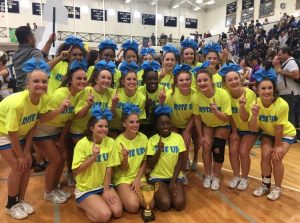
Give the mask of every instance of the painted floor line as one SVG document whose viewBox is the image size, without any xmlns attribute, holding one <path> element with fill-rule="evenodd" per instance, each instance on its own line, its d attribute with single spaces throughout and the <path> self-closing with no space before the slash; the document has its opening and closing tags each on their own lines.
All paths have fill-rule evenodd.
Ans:
<svg viewBox="0 0 300 223">
<path fill-rule="evenodd" d="M 53 218 L 54 216 L 54 223 L 60 223 L 60 209 L 59 204 L 55 203 L 53 203 L 54 213 Z"/>
</svg>

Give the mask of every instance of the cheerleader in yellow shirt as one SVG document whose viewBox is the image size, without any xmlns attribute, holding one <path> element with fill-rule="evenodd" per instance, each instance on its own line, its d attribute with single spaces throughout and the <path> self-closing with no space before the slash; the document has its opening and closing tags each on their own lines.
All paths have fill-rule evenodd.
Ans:
<svg viewBox="0 0 300 223">
<path fill-rule="evenodd" d="M 23 70 L 28 73 L 26 82 L 27 86 L 27 89 L 21 92 L 13 94 L 5 98 L 0 104 L 0 154 L 7 162 L 11 169 L 7 182 L 8 198 L 6 209 L 7 213 L 16 219 L 23 219 L 34 212 L 34 209 L 31 205 L 24 201 L 27 187 L 29 180 L 32 160 L 31 156 L 32 140 L 36 125 L 38 115 L 42 110 L 46 103 L 44 94 L 47 92 L 48 75 L 46 74 L 50 72 L 50 68 L 44 60 L 43 60 L 33 58 L 23 64 Z"/>
<path fill-rule="evenodd" d="M 140 67 L 133 61 L 129 64 L 124 60 L 120 67 L 121 73 L 122 71 L 122 76 L 120 80 L 120 87 L 113 91 L 111 101 L 109 102 L 109 106 L 114 115 L 113 120 L 109 123 L 110 127 L 110 133 L 111 137 L 116 138 L 116 136 L 120 134 L 122 129 L 122 110 L 126 102 L 132 103 L 138 106 L 141 111 L 139 118 L 144 119 L 146 118 L 145 107 L 145 97 L 138 91 L 137 86 L 137 76 L 136 74 Z"/>
<path fill-rule="evenodd" d="M 222 67 L 219 73 L 223 78 L 231 100 L 232 116 L 231 124 L 232 128 L 231 133 L 229 139 L 229 155 L 230 161 L 234 176 L 232 180 L 230 180 L 229 185 L 230 188 L 236 188 L 239 190 L 246 190 L 249 184 L 248 175 L 249 173 L 251 160 L 250 159 L 250 152 L 258 136 L 258 132 L 252 132 L 249 130 L 248 123 L 250 104 L 255 101 L 256 97 L 255 93 L 251 90 L 247 88 L 243 87 L 241 78 L 238 72 L 242 69 L 238 65 L 231 63 L 227 64 L 226 62 Z M 241 177 L 240 174 L 240 166 L 241 168 Z"/>
<path fill-rule="evenodd" d="M 203 150 L 202 154 L 204 163 L 205 173 L 203 184 L 203 188 L 209 188 L 212 190 L 218 190 L 220 186 L 220 172 L 223 165 L 226 141 L 230 133 L 231 125 L 230 127 L 231 105 L 230 98 L 227 92 L 220 88 L 215 87 L 211 76 L 207 70 L 199 69 L 201 70 L 196 71 L 196 79 L 198 90 L 193 96 L 192 100 L 193 102 L 193 113 L 195 116 L 195 125 L 197 132 L 200 137 L 200 144 Z M 213 163 L 211 162 L 213 157 Z"/>
<path fill-rule="evenodd" d="M 139 63 L 140 65 L 147 61 L 151 63 L 155 58 L 156 54 L 155 49 L 151 48 L 142 48 L 140 51 L 140 59 Z M 143 78 L 144 71 L 143 68 L 137 73 L 137 82 L 139 87 L 144 85 Z"/>
<path fill-rule="evenodd" d="M 262 130 L 261 141 L 261 159 L 262 181 L 262 185 L 252 193 L 253 195 L 258 197 L 267 194 L 267 198 L 271 200 L 277 200 L 281 195 L 281 185 L 284 173 L 284 168 L 282 160 L 295 140 L 296 131 L 293 125 L 288 120 L 288 114 L 289 108 L 287 103 L 281 98 L 276 95 L 276 73 L 271 67 L 268 71 L 263 68 L 256 72 L 254 77 L 258 83 L 257 88 L 259 97 L 251 106 L 249 121 L 249 129 L 255 131 Z M 271 183 L 271 179 L 272 169 L 275 182 L 275 186 L 269 194 Z"/>
<path fill-rule="evenodd" d="M 115 141 L 111 138 L 107 137 L 108 131 L 108 120 L 112 120 L 112 114 L 108 108 L 103 109 L 100 105 L 96 103 L 91 112 L 92 116 L 88 122 L 88 134 L 76 144 L 74 154 L 72 166 L 73 172 L 76 176 L 76 181 L 75 198 L 78 206 L 84 210 L 86 215 L 91 222 L 108 222 L 112 216 L 116 218 L 120 217 L 122 214 L 122 204 L 120 199 L 113 187 L 111 183 L 112 172 L 112 168 L 119 165 L 120 161 L 117 149 L 113 145 Z"/>
<path fill-rule="evenodd" d="M 159 83 L 164 86 L 167 88 L 165 89 L 171 89 L 171 87 L 174 82 L 174 76 L 172 72 L 178 60 L 179 55 L 180 53 L 178 49 L 171 44 L 169 43 L 168 43 L 162 48 L 163 52 L 162 63 L 162 68 L 159 74 Z"/>
<path fill-rule="evenodd" d="M 158 133 L 149 139 L 147 147 L 147 160 L 148 166 L 152 169 L 150 173 L 150 183 L 158 183 L 159 185 L 157 192 L 155 192 L 155 206 L 162 211 L 168 211 L 171 206 L 177 211 L 180 211 L 184 209 L 186 205 L 186 196 L 182 181 L 182 177 L 181 168 L 184 157 L 184 153 L 186 149 L 184 141 L 181 135 L 171 131 L 171 127 L 172 129 L 170 114 L 173 110 L 167 105 L 158 105 L 154 112 L 156 119 L 156 126 Z"/>
<path fill-rule="evenodd" d="M 58 56 L 49 62 L 49 65 L 52 67 L 49 80 L 48 92 L 53 93 L 56 89 L 60 87 L 63 79 L 64 77 L 67 73 L 69 65 L 72 61 L 77 60 L 81 60 L 86 57 L 86 51 L 83 44 L 82 40 L 73 36 L 68 36 L 70 37 L 67 37 L 64 43 L 59 47 L 58 52 Z"/>
<path fill-rule="evenodd" d="M 113 184 L 114 184 L 125 209 L 127 211 L 131 213 L 137 213 L 141 204 L 144 206 L 143 202 L 139 199 L 138 193 L 140 189 L 141 184 L 146 181 L 144 174 L 146 166 L 146 151 L 148 138 L 145 135 L 139 132 L 139 119 L 140 109 L 135 105 L 130 103 L 126 103 L 123 108 L 123 126 L 126 130 L 116 138 L 114 148 L 118 149 L 121 162 L 120 166 L 114 170 L 113 179 Z"/>
<path fill-rule="evenodd" d="M 71 120 L 74 116 L 74 107 L 76 106 L 77 100 L 76 96 L 80 91 L 84 89 L 87 83 L 85 69 L 86 71 L 86 64 L 85 60 L 80 61 L 76 60 L 72 62 L 72 63 L 68 72 L 65 77 L 64 81 L 62 83 L 62 87 L 57 89 L 51 96 L 48 101 L 46 108 L 45 107 L 46 112 L 40 116 L 39 121 L 41 122 L 38 126 L 35 134 L 34 143 L 36 147 L 45 157 L 50 162 L 46 169 L 45 178 L 46 178 L 44 199 L 56 203 L 64 203 L 70 196 L 70 194 L 57 188 L 64 166 L 64 160 L 62 152 L 67 151 L 67 160 L 68 170 L 70 173 L 73 154 L 73 148 L 70 148 L 66 145 L 67 137 Z M 59 148 L 57 144 L 59 138 Z"/>
<path fill-rule="evenodd" d="M 103 108 L 107 108 L 110 100 L 112 96 L 112 81 L 116 66 L 112 61 L 102 60 L 95 64 L 95 68 L 89 82 L 91 83 L 91 86 L 86 87 L 78 96 L 78 102 L 75 108 L 75 118 L 72 122 L 70 130 L 74 143 L 78 143 L 76 142 L 83 137 L 86 132 L 87 128 L 87 123 L 91 116 L 89 111 L 96 105 L 100 105 Z"/>
</svg>

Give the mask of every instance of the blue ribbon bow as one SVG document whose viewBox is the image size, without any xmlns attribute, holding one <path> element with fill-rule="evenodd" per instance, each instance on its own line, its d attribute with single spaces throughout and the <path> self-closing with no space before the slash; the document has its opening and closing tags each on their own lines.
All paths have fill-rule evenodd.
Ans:
<svg viewBox="0 0 300 223">
<path fill-rule="evenodd" d="M 173 112 L 173 110 L 170 106 L 166 105 L 161 105 L 159 104 L 155 109 L 154 111 L 154 115 L 158 116 L 161 115 L 168 115 Z"/>
<path fill-rule="evenodd" d="M 22 69 L 24 72 L 29 73 L 30 73 L 35 70 L 41 70 L 46 73 L 49 74 L 51 69 L 50 70 L 50 66 L 46 63 L 44 59 L 43 59 L 32 57 L 32 58 L 28 60 L 23 64 Z"/>
<path fill-rule="evenodd" d="M 142 69 L 145 70 L 159 71 L 161 68 L 160 64 L 156 61 L 152 60 L 154 61 L 148 62 L 150 61 L 145 61 L 141 66 Z"/>
<path fill-rule="evenodd" d="M 129 40 L 125 41 L 122 45 L 122 49 L 123 47 L 124 51 L 131 49 L 131 50 L 138 51 L 138 47 L 139 47 L 138 43 L 134 40 Z"/>
<path fill-rule="evenodd" d="M 178 49 L 176 47 L 169 43 L 166 44 L 166 45 L 162 47 L 163 52 L 166 53 L 170 52 L 176 54 L 174 55 L 179 55 L 180 53 Z"/>
<path fill-rule="evenodd" d="M 180 72 L 183 71 L 190 72 L 191 68 L 192 67 L 186 64 L 180 64 L 182 65 L 176 64 L 172 72 L 173 72 L 174 75 L 176 75 Z"/>
<path fill-rule="evenodd" d="M 262 68 L 260 69 L 253 74 L 253 78 L 258 82 L 261 82 L 264 78 L 265 80 L 265 78 L 270 80 L 276 83 L 277 77 L 275 70 L 272 68 L 268 69 L 270 70 L 265 70 L 265 68 Z"/>
<path fill-rule="evenodd" d="M 84 47 L 83 42 L 82 40 L 74 36 L 70 36 L 66 38 L 64 44 L 67 45 L 71 45 L 69 46 L 73 45 L 77 45 L 81 48 L 82 48 Z"/>
<path fill-rule="evenodd" d="M 83 69 L 85 71 L 87 71 L 87 63 L 85 59 L 80 59 L 82 60 L 73 60 L 69 68 L 70 71 L 74 71 L 74 70 L 82 68 L 80 69 Z"/>
<path fill-rule="evenodd" d="M 233 63 L 225 63 L 219 71 L 218 73 L 222 76 L 226 76 L 227 73 L 231 71 L 239 72 L 241 69 L 242 68 L 238 65 Z"/>
<path fill-rule="evenodd" d="M 100 43 L 98 46 L 99 50 L 108 49 L 118 50 L 117 44 L 112 40 L 110 39 L 106 39 L 101 42 Z"/>
<path fill-rule="evenodd" d="M 195 74 L 199 72 L 200 70 L 204 70 L 208 68 L 210 64 L 210 61 L 206 61 L 204 62 L 199 66 L 194 67 L 191 71 L 191 72 Z"/>
<path fill-rule="evenodd" d="M 99 120 L 104 117 L 105 118 L 109 121 L 112 120 L 113 116 L 112 112 L 107 108 L 103 109 L 102 110 L 101 105 L 97 104 L 95 104 L 92 109 L 91 111 L 91 115 L 97 119 L 98 120 Z"/>
<path fill-rule="evenodd" d="M 140 110 L 138 106 L 134 104 L 130 103 L 126 102 L 128 103 L 125 103 L 125 104 L 122 110 L 124 111 L 122 112 L 126 115 L 129 115 L 135 113 L 133 114 L 137 114 L 139 115 L 141 111 Z"/>
<path fill-rule="evenodd" d="M 111 60 L 107 62 L 107 61 L 103 59 L 103 60 L 100 61 L 95 64 L 95 69 L 99 71 L 102 70 L 107 70 L 112 74 L 116 73 L 115 72 L 115 70 L 116 66 L 115 63 L 111 61 Z"/>
<path fill-rule="evenodd" d="M 218 43 L 210 42 L 208 44 L 204 46 L 202 50 L 203 54 L 207 55 L 210 52 L 217 52 L 217 53 L 221 52 L 221 47 Z"/>
<path fill-rule="evenodd" d="M 120 66 L 119 69 L 121 71 L 122 75 L 124 75 L 128 73 L 130 71 L 134 71 L 136 74 L 140 69 L 139 65 L 138 65 L 133 61 L 132 61 L 129 63 L 126 62 L 128 61 L 123 61 Z"/>
<path fill-rule="evenodd" d="M 149 54 L 153 56 L 151 57 L 155 57 L 156 53 L 154 49 L 152 48 L 143 48 L 140 50 L 140 54 L 143 56 L 145 56 Z"/>
<path fill-rule="evenodd" d="M 191 49 L 196 50 L 198 49 L 198 45 L 197 42 L 192 39 L 186 39 L 181 42 L 181 47 L 184 48 L 193 48 Z"/>
</svg>

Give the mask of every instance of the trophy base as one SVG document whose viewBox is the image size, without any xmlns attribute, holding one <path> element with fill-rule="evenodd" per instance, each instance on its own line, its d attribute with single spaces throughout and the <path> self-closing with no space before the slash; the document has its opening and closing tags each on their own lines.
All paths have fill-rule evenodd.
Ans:
<svg viewBox="0 0 300 223">
<path fill-rule="evenodd" d="M 155 216 L 153 212 L 151 211 L 153 210 L 146 210 L 146 209 L 141 212 L 142 220 L 143 218 L 144 222 L 148 222 L 155 221 Z"/>
</svg>

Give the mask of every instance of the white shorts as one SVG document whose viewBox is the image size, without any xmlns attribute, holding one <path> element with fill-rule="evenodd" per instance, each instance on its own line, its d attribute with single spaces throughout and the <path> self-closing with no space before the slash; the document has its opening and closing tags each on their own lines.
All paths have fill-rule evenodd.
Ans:
<svg viewBox="0 0 300 223">
<path fill-rule="evenodd" d="M 34 140 L 37 141 L 45 140 L 50 139 L 51 139 L 57 136 L 61 133 L 62 129 L 62 127 L 58 127 L 49 125 L 43 123 L 39 123 L 36 129 L 36 131 L 34 136 Z"/>
<path fill-rule="evenodd" d="M 0 150 L 2 150 L 11 149 L 12 147 L 11 142 L 8 136 L 0 136 Z M 25 138 L 21 137 L 20 142 L 21 145 L 24 145 L 25 143 Z"/>
</svg>

